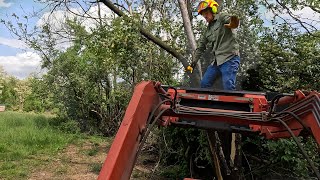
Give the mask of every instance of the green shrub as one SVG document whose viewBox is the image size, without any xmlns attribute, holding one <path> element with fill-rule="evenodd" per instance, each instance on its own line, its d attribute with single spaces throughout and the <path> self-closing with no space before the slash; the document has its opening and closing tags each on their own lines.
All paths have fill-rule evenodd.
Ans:
<svg viewBox="0 0 320 180">
<path fill-rule="evenodd" d="M 305 157 L 302 155 L 300 150 L 294 140 L 292 139 L 267 140 L 261 137 L 252 137 L 245 139 L 243 146 L 244 153 L 253 156 L 259 158 L 266 163 L 262 164 L 256 161 L 253 161 L 249 158 L 252 170 L 253 169 L 257 168 L 257 170 L 253 172 L 253 175 L 258 177 L 265 178 L 287 178 L 310 179 L 314 177 L 314 173 L 310 167 Z M 299 137 L 303 147 L 308 154 L 309 158 L 314 162 L 316 167 L 320 166 L 319 165 L 320 159 L 319 154 L 316 149 L 316 145 L 313 139 L 309 138 L 305 139 Z M 258 168 L 262 166 L 266 166 L 266 168 Z"/>
<path fill-rule="evenodd" d="M 61 124 L 60 129 L 61 130 L 64 132 L 75 134 L 80 132 L 80 130 L 79 123 L 73 120 L 68 120 L 70 121 L 67 121 Z"/>
<path fill-rule="evenodd" d="M 193 161 L 192 168 L 195 170 L 193 175 L 198 178 L 205 179 L 210 178 L 210 175 L 201 173 L 204 168 L 212 172 L 212 169 L 210 157 L 206 135 L 204 131 L 197 129 L 187 129 L 171 127 L 162 129 L 163 130 L 157 134 L 159 134 L 159 139 L 160 145 L 159 145 L 162 149 L 164 156 L 162 159 L 162 164 L 165 168 L 169 166 L 173 168 L 165 169 L 164 172 L 168 178 L 181 178 L 190 176 L 190 161 Z M 196 166 L 202 167 L 201 172 Z"/>
<path fill-rule="evenodd" d="M 49 125 L 64 132 L 69 133 L 75 134 L 80 132 L 80 130 L 79 123 L 73 120 L 70 120 L 66 118 L 58 117 L 54 117 L 56 118 L 51 118 L 49 121 Z"/>
</svg>

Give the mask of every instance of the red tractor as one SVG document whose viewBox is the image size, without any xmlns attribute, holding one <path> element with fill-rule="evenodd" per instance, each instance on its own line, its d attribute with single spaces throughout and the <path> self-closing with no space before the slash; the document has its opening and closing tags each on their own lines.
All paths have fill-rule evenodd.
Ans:
<svg viewBox="0 0 320 180">
<path fill-rule="evenodd" d="M 320 145 L 320 94 L 316 92 L 305 92 L 297 91 L 292 94 L 286 94 L 278 93 L 271 100 L 268 93 L 239 91 L 215 91 L 207 89 L 184 88 L 161 86 L 160 82 L 146 81 L 137 85 L 135 89 L 131 100 L 128 106 L 123 120 L 113 142 L 101 171 L 98 179 L 109 180 L 126 180 L 130 178 L 137 156 L 151 129 L 156 124 L 162 126 L 177 126 L 187 128 L 198 128 L 210 130 L 230 131 L 240 133 L 251 133 L 262 136 L 268 139 L 275 139 L 292 137 L 296 142 L 315 173 L 318 179 L 320 179 L 319 173 L 317 169 L 306 153 L 296 137 L 305 134 L 313 136 L 318 146 Z"/>
</svg>

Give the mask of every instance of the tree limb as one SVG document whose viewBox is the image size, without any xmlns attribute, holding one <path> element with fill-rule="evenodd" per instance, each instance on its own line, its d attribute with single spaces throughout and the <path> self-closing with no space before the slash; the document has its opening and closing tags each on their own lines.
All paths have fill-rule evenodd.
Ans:
<svg viewBox="0 0 320 180">
<path fill-rule="evenodd" d="M 302 28 L 306 30 L 308 34 L 313 35 L 313 34 L 308 28 L 306 25 L 308 25 L 309 26 L 315 30 L 317 30 L 317 28 L 310 24 L 302 21 L 294 15 L 290 9 L 283 3 L 278 0 L 275 1 L 283 8 L 287 11 L 288 15 L 301 25 Z"/>
<path fill-rule="evenodd" d="M 160 39 L 152 34 L 146 30 L 144 28 L 140 27 L 140 33 L 149 40 L 156 44 L 160 47 L 165 50 L 172 55 L 178 59 L 183 65 L 185 69 L 186 69 L 189 64 L 186 58 L 176 50 L 169 46 Z M 127 17 L 124 13 L 115 6 L 114 5 L 111 1 L 107 0 L 101 0 L 99 1 L 103 3 L 119 16 L 121 17 L 122 16 Z M 190 77 L 192 82 L 194 82 L 194 84 L 198 84 L 200 81 L 200 77 L 194 74 L 188 73 L 188 74 Z"/>
</svg>

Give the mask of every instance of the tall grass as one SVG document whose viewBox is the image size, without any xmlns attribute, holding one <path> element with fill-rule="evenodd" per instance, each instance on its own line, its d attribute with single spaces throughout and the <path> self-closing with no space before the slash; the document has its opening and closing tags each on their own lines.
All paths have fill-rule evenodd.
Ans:
<svg viewBox="0 0 320 180">
<path fill-rule="evenodd" d="M 63 148 L 76 137 L 72 134 L 63 133 L 54 128 L 50 127 L 49 122 L 50 118 L 42 115 L 13 112 L 1 112 L 0 115 L 0 179 L 25 179 L 29 173 L 32 166 L 36 163 L 41 163 L 41 161 L 35 161 L 39 155 L 44 154 L 50 158 L 51 155 Z"/>
</svg>

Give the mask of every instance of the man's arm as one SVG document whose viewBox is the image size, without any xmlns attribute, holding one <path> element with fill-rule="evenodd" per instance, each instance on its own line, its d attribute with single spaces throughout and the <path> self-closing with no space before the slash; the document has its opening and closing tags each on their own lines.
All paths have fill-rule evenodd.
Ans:
<svg viewBox="0 0 320 180">
<path fill-rule="evenodd" d="M 192 67 L 194 68 L 197 63 L 203 54 L 203 53 L 205 50 L 207 42 L 207 40 L 205 36 L 205 34 L 204 32 L 200 39 L 199 45 L 196 50 L 192 58 L 191 68 Z"/>
<path fill-rule="evenodd" d="M 194 53 L 193 55 L 192 53 L 192 61 L 190 65 L 184 70 L 189 71 L 192 73 L 194 68 L 196 67 L 197 63 L 201 57 L 203 53 L 205 50 L 207 41 L 204 34 L 201 36 L 199 45 Z"/>
</svg>

